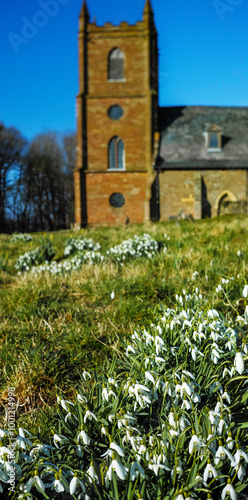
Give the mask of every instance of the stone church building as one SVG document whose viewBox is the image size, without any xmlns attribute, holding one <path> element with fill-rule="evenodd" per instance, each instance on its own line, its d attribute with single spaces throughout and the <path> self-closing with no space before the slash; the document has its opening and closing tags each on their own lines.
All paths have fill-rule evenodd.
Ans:
<svg viewBox="0 0 248 500">
<path fill-rule="evenodd" d="M 195 106 L 175 107 L 158 107 L 158 52 L 157 33 L 150 0 L 146 0 L 142 19 L 133 26 L 124 21 L 118 26 L 107 23 L 102 27 L 91 21 L 85 0 L 79 17 L 79 93 L 77 97 L 77 165 L 75 171 L 75 217 L 77 226 L 94 225 L 118 225 L 126 222 L 137 223 L 152 220 L 169 220 L 185 214 L 195 219 L 217 216 L 223 213 L 246 213 L 248 196 L 248 108 Z"/>
</svg>

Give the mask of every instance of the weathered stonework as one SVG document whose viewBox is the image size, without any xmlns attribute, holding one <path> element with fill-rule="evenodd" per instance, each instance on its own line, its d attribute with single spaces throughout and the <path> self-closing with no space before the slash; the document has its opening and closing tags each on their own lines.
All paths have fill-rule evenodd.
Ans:
<svg viewBox="0 0 248 500">
<path fill-rule="evenodd" d="M 221 203 L 226 199 L 236 202 L 242 202 L 246 204 L 248 187 L 247 182 L 247 170 L 189 170 L 187 171 L 171 170 L 160 172 L 160 202 L 161 220 L 167 220 L 176 216 L 182 211 L 186 215 L 190 215 L 195 219 L 220 215 L 221 207 Z M 230 200 L 230 193 L 234 198 Z M 237 204 L 234 210 L 238 211 Z"/>
</svg>

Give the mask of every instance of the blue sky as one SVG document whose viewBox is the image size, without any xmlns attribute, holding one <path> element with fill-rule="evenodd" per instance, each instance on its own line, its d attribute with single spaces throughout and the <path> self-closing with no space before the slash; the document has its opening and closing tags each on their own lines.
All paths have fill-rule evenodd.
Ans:
<svg viewBox="0 0 248 500">
<path fill-rule="evenodd" d="M 78 19 L 82 0 L 10 0 L 1 3 L 0 30 L 1 77 L 0 82 L 0 120 L 7 126 L 16 126 L 28 140 L 40 133 L 50 130 L 66 132 L 75 130 L 75 99 L 78 89 L 78 68 L 77 41 Z M 152 0 L 158 33 L 160 60 L 159 58 L 160 106 L 185 105 L 193 105 L 248 106 L 248 37 L 247 32 L 248 0 Z M 119 3 L 114 0 L 87 0 L 91 18 L 96 17 L 98 25 L 108 21 L 117 24 L 124 20 L 133 23 L 141 19 L 145 0 L 127 0 Z M 53 5 L 52 15 L 44 13 L 50 1 Z"/>
</svg>

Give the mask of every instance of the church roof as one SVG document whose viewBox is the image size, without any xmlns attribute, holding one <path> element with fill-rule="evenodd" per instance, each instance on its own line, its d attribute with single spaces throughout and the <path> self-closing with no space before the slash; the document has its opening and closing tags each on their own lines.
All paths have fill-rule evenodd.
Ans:
<svg viewBox="0 0 248 500">
<path fill-rule="evenodd" d="M 218 168 L 248 168 L 248 107 L 220 107 L 198 106 L 182 106 L 180 107 L 164 107 L 159 109 L 160 127 L 160 149 L 155 168 L 166 169 L 195 169 L 202 168 L 207 169 Z M 221 132 L 221 149 L 209 149 L 207 144 L 209 129 L 213 127 Z"/>
</svg>

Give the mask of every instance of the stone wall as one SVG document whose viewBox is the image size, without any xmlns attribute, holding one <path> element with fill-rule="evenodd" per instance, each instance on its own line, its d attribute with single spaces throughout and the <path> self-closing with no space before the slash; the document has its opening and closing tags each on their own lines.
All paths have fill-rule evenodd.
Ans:
<svg viewBox="0 0 248 500">
<path fill-rule="evenodd" d="M 178 216 L 182 210 L 186 215 L 191 214 L 194 219 L 198 219 L 204 217 L 212 217 L 217 216 L 222 200 L 241 202 L 246 202 L 247 198 L 247 174 L 246 170 L 232 169 L 234 170 L 199 170 L 195 171 L 191 170 L 186 171 L 180 170 L 173 170 L 160 172 L 159 176 L 160 194 L 160 208 L 161 220 L 168 220 L 172 217 Z"/>
</svg>

